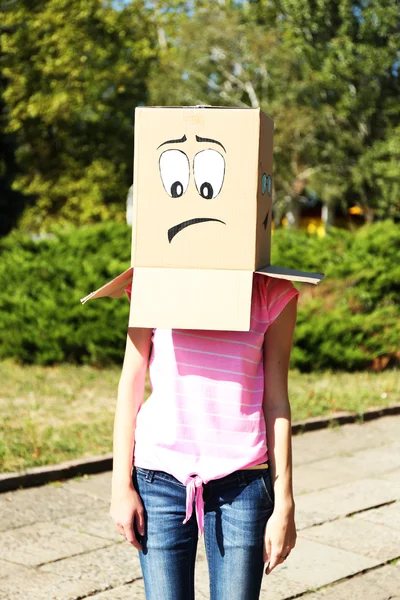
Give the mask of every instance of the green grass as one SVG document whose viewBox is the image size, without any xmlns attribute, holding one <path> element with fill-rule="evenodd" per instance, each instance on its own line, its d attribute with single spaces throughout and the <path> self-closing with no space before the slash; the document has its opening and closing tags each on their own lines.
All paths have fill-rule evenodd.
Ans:
<svg viewBox="0 0 400 600">
<path fill-rule="evenodd" d="M 310 417 L 328 415 L 335 412 L 346 411 L 360 413 L 368 409 L 392 405 L 400 401 L 400 374 L 398 370 L 390 370 L 379 373 L 365 371 L 352 373 L 340 372 L 335 373 L 327 372 L 306 374 L 291 370 L 289 382 L 289 388 L 292 410 L 292 420 L 298 420 Z"/>
<path fill-rule="evenodd" d="M 16 471 L 30 467 L 56 463 L 73 458 L 106 453 L 112 451 L 112 431 L 117 388 L 120 371 L 118 367 L 99 370 L 88 366 L 79 367 L 68 365 L 50 367 L 22 366 L 4 360 L 0 365 L 0 427 L 2 434 L 0 438 L 0 472 Z M 325 415 L 338 411 L 353 411 L 359 413 L 368 408 L 386 406 L 398 402 L 400 395 L 400 380 L 398 371 L 387 371 L 380 373 L 323 373 L 301 374 L 293 370 L 290 375 L 290 391 L 293 421 L 313 416 Z"/>
</svg>

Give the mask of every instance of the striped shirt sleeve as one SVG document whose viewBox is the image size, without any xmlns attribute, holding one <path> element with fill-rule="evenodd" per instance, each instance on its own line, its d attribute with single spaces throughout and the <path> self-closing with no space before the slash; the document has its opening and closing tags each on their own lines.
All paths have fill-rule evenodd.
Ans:
<svg viewBox="0 0 400 600">
<path fill-rule="evenodd" d="M 267 286 L 267 306 L 269 322 L 270 326 L 279 315 L 292 298 L 298 299 L 299 291 L 294 286 L 292 282 L 284 279 L 279 279 L 269 278 Z"/>
</svg>

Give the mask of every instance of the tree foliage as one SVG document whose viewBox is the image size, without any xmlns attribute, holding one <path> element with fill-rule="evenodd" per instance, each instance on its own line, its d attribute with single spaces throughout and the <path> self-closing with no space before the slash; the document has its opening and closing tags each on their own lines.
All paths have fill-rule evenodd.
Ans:
<svg viewBox="0 0 400 600">
<path fill-rule="evenodd" d="M 146 77 L 149 64 L 155 55 L 153 29 L 141 2 L 134 1 L 117 9 L 113 3 L 96 0 L 42 0 L 34 3 L 13 0 L 3 10 L 3 29 L 2 33 L 3 69 L 7 84 L 2 97 L 8 111 L 6 131 L 14 135 L 17 144 L 16 157 L 20 172 L 15 175 L 14 189 L 36 197 L 36 203 L 25 212 L 22 224 L 31 228 L 42 228 L 54 220 L 84 223 L 112 218 L 122 218 L 125 195 L 131 181 L 132 125 L 134 106 L 146 100 Z"/>
<path fill-rule="evenodd" d="M 45 227 L 54 220 L 81 223 L 124 218 L 124 198 L 131 181 L 133 108 L 139 104 L 183 105 L 205 104 L 261 107 L 275 119 L 275 208 L 281 211 L 298 201 L 305 188 L 311 189 L 329 206 L 359 204 L 369 216 L 400 218 L 399 136 L 400 88 L 399 68 L 400 12 L 398 3 L 391 0 L 236 0 L 124 0 L 39 0 L 33 4 L 23 0 L 7 0 L 3 5 L 1 33 L 3 74 L 3 128 L 12 139 L 5 152 L 15 151 L 15 158 L 6 163 L 13 172 L 13 190 L 36 199 L 25 212 L 21 224 L 33 228 Z"/>
<path fill-rule="evenodd" d="M 150 84 L 151 99 L 162 104 L 201 103 L 259 106 L 274 118 L 276 125 L 275 160 L 275 199 L 286 207 L 308 184 L 327 205 L 357 203 L 368 212 L 374 211 L 379 217 L 400 215 L 399 176 L 394 170 L 398 155 L 398 142 L 394 132 L 400 121 L 398 62 L 400 35 L 400 13 L 398 4 L 387 0 L 354 1 L 346 0 L 284 0 L 276 2 L 268 1 L 253 2 L 197 2 L 191 14 L 171 38 L 160 58 L 154 65 L 154 75 Z"/>
</svg>

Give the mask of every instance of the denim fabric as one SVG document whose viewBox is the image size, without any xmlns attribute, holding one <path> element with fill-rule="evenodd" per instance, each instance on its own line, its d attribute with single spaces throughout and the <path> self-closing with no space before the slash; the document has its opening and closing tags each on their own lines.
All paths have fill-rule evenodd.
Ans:
<svg viewBox="0 0 400 600">
<path fill-rule="evenodd" d="M 274 495 L 269 469 L 242 470 L 220 479 L 211 481 L 204 486 L 203 496 L 205 504 L 205 542 L 210 578 L 210 600 L 255 600 L 259 598 L 263 569 L 263 538 L 266 524 L 273 511 Z M 164 472 L 135 468 L 133 475 L 134 484 L 141 497 L 145 512 L 145 535 L 141 539 L 143 551 L 139 553 L 144 580 L 147 600 L 194 600 L 194 571 L 198 537 L 198 529 L 195 514 L 183 525 L 186 509 L 186 488 L 174 477 Z"/>
</svg>

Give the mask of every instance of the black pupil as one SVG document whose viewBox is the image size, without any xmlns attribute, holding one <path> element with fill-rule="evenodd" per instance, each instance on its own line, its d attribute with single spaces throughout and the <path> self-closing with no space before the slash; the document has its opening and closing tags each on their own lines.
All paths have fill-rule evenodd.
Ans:
<svg viewBox="0 0 400 600">
<path fill-rule="evenodd" d="M 201 185 L 200 189 L 200 193 L 203 198 L 210 199 L 213 197 L 213 189 L 210 183 L 206 182 L 205 182 Z"/>
<path fill-rule="evenodd" d="M 183 186 L 181 182 L 177 181 L 173 183 L 171 187 L 171 195 L 173 198 L 177 198 L 183 195 Z"/>
</svg>

